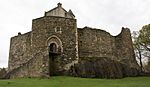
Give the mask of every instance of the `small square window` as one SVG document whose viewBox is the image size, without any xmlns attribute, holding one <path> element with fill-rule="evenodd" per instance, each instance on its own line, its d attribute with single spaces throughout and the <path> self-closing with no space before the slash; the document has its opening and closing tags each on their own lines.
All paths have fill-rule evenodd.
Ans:
<svg viewBox="0 0 150 87">
<path fill-rule="evenodd" d="M 55 31 L 56 33 L 60 33 L 61 35 L 62 32 L 61 27 L 57 27 L 59 26 L 55 27 Z"/>
</svg>

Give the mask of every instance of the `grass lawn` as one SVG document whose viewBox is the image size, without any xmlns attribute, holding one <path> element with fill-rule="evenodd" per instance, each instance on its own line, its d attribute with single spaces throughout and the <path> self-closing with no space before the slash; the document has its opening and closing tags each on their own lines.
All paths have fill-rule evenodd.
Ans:
<svg viewBox="0 0 150 87">
<path fill-rule="evenodd" d="M 57 77 L 52 77 L 49 79 L 30 78 L 10 79 L 12 80 L 0 80 L 0 87 L 150 87 L 150 77 L 130 77 L 122 79 L 92 79 L 73 77 L 59 76 L 55 76 Z"/>
</svg>

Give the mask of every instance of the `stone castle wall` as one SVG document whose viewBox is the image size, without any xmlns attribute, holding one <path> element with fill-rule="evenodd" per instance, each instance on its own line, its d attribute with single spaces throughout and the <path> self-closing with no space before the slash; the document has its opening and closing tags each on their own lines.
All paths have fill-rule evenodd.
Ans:
<svg viewBox="0 0 150 87">
<path fill-rule="evenodd" d="M 138 67 L 138 66 L 135 59 L 134 51 L 131 38 L 130 30 L 127 28 L 123 28 L 120 34 L 116 36 L 113 36 L 108 33 L 108 32 L 98 29 L 94 29 L 87 27 L 86 27 L 82 29 L 80 28 L 78 29 L 79 45 L 79 58 L 86 58 L 84 57 L 90 58 L 94 57 L 99 58 L 109 58 L 113 60 L 119 61 L 123 63 L 129 64 L 129 65 L 134 67 Z"/>
<path fill-rule="evenodd" d="M 40 62 L 44 60 L 42 59 L 44 59 L 42 54 L 40 53 L 37 54 L 33 57 L 35 58 L 32 58 L 28 61 L 24 63 L 20 66 L 14 69 L 8 73 L 7 74 L 5 77 L 6 78 L 13 78 L 28 77 L 42 77 L 43 75 L 43 71 L 42 62 Z"/>
<path fill-rule="evenodd" d="M 9 72 L 10 71 L 20 66 L 24 63 L 28 61 L 31 57 L 30 53 L 32 52 L 30 52 L 31 46 L 31 32 L 26 33 L 21 35 L 19 33 L 18 36 L 12 37 L 11 40 L 10 48 L 9 59 L 9 66 L 8 64 L 9 68 Z"/>
<path fill-rule="evenodd" d="M 46 17 L 46 16 L 41 18 L 35 19 L 33 20 L 32 29 L 32 31 L 28 33 L 12 37 L 11 42 L 9 60 L 9 71 L 11 71 L 14 69 L 18 68 L 15 72 L 13 75 L 13 77 L 19 77 L 21 74 L 21 77 L 26 76 L 37 76 L 36 72 L 38 72 L 39 73 L 39 70 L 42 69 L 40 72 L 46 75 L 50 74 L 49 67 L 50 58 L 49 53 L 49 45 L 52 43 L 56 43 L 58 46 L 58 53 L 59 53 L 55 61 L 57 63 L 55 68 L 58 68 L 55 70 L 59 71 L 63 71 L 66 70 L 77 61 L 78 57 L 77 52 L 78 48 L 77 43 L 77 34 L 76 21 L 77 20 L 73 19 L 58 17 Z M 42 61 L 34 60 L 36 57 L 34 56 L 40 53 L 43 57 Z M 28 64 L 28 61 L 31 61 L 32 59 L 32 63 Z M 41 63 L 38 66 L 37 62 Z M 43 68 L 38 69 L 36 68 L 41 67 Z M 40 76 L 43 74 L 41 74 L 37 74 Z M 35 72 L 34 74 L 31 73 Z M 22 66 L 22 68 L 19 67 Z M 17 71 L 17 74 L 14 74 L 16 73 Z"/>
<path fill-rule="evenodd" d="M 94 29 L 87 27 L 82 28 L 77 28 L 77 23 L 74 14 L 70 9 L 68 12 L 63 8 L 59 2 L 57 7 L 47 12 L 45 12 L 45 16 L 35 19 L 33 19 L 32 24 L 32 31 L 24 34 L 17 33 L 19 35 L 11 38 L 9 58 L 9 68 L 8 66 L 9 71 L 6 76 L 7 78 L 26 77 L 36 77 L 56 75 L 69 75 L 71 74 L 75 76 L 86 77 L 101 77 L 120 78 L 126 76 L 133 76 L 138 75 L 138 69 L 139 67 L 135 59 L 134 51 L 131 38 L 130 30 L 126 28 L 123 28 L 120 34 L 116 36 L 112 36 L 107 32 L 103 30 L 98 29 Z"/>
<path fill-rule="evenodd" d="M 138 70 L 138 65 L 136 62 L 132 44 L 131 35 L 129 29 L 125 28 L 123 28 L 120 34 L 116 36 L 112 36 L 107 32 L 103 30 L 86 27 L 82 29 L 80 28 L 76 29 L 76 21 L 75 19 L 71 19 L 58 17 L 43 17 L 41 18 L 35 19 L 33 20 L 32 31 L 25 34 L 19 35 L 11 38 L 10 54 L 9 63 L 9 71 L 13 70 L 14 69 L 10 76 L 11 78 L 20 77 L 35 77 L 48 76 L 50 72 L 49 69 L 50 58 L 49 53 L 49 45 L 52 43 L 57 43 L 58 47 L 61 50 L 58 50 L 60 53 L 56 58 L 55 62 L 57 62 L 55 66 L 56 69 L 59 73 L 59 71 L 70 70 L 70 67 L 74 65 L 74 64 L 78 62 L 80 63 L 79 64 L 84 62 L 86 63 L 79 65 L 82 66 L 77 68 L 79 68 L 83 67 L 83 66 L 88 64 L 84 61 L 86 61 L 90 62 L 87 60 L 93 61 L 95 60 L 104 61 L 104 59 L 111 61 L 115 61 L 113 62 L 123 65 L 122 67 L 126 66 L 125 71 L 129 71 L 127 70 L 133 68 Z M 122 75 L 122 73 L 120 77 L 124 76 Z M 136 74 L 138 73 L 135 70 Z M 98 67 L 100 66 L 94 65 Z M 131 72 L 131 76 L 133 75 Z M 121 70 L 121 68 L 118 69 Z M 79 57 L 79 61 L 78 60 Z"/>
<path fill-rule="evenodd" d="M 123 28 L 121 32 L 118 36 L 115 36 L 115 46 L 116 50 L 115 55 L 117 56 L 119 61 L 126 64 L 127 65 L 131 66 L 129 67 L 134 67 L 138 68 L 138 65 L 135 59 L 135 57 L 134 50 L 132 42 L 130 30 L 127 28 Z"/>
<path fill-rule="evenodd" d="M 79 57 L 107 57 L 111 58 L 113 53 L 113 52 L 112 48 L 114 44 L 113 41 L 113 37 L 108 33 L 102 30 L 98 29 L 94 29 L 86 27 L 82 29 L 78 29 L 79 45 Z"/>
<path fill-rule="evenodd" d="M 72 76 L 91 78 L 121 78 L 131 76 L 138 76 L 140 72 L 139 71 L 139 67 L 135 59 L 134 51 L 131 38 L 130 30 L 127 28 L 122 28 L 122 30 L 120 34 L 116 36 L 113 36 L 111 35 L 107 32 L 102 30 L 89 28 L 90 27 L 86 27 L 82 29 L 78 29 L 79 45 L 79 59 L 78 63 L 71 67 L 71 68 L 68 73 Z"/>
<path fill-rule="evenodd" d="M 73 19 L 58 17 L 44 17 L 37 19 L 33 20 L 32 29 L 32 52 L 35 53 L 39 52 L 43 52 L 43 55 L 47 57 L 46 61 L 47 60 L 48 62 L 49 56 L 48 48 L 51 43 L 56 43 L 58 44 L 59 52 L 62 53 L 58 56 L 58 60 L 56 61 L 60 62 L 58 64 L 59 67 L 57 68 L 66 68 L 68 67 L 64 65 L 71 63 L 76 60 L 77 56 L 77 52 L 76 54 L 77 48 L 77 43 L 76 45 L 77 38 L 76 36 L 77 32 L 77 28 L 76 21 L 77 20 Z M 44 65 L 48 67 L 46 63 Z"/>
</svg>

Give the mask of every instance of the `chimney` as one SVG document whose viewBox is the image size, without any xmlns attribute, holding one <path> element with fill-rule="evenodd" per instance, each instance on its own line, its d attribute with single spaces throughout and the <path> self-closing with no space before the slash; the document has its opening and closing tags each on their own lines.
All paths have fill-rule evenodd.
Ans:
<svg viewBox="0 0 150 87">
<path fill-rule="evenodd" d="M 62 4 L 60 2 L 57 4 L 59 8 L 60 6 L 61 8 Z"/>
</svg>

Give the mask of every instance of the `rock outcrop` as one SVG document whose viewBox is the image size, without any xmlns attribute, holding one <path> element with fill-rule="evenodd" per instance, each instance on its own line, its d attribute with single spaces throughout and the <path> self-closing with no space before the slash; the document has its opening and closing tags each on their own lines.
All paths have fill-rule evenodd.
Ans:
<svg viewBox="0 0 150 87">
<path fill-rule="evenodd" d="M 138 76 L 140 74 L 139 70 L 135 67 L 128 67 L 130 66 L 123 63 L 119 62 L 115 60 L 111 60 L 110 58 L 85 58 L 81 60 L 80 60 L 78 64 L 76 64 L 73 66 L 71 68 L 68 72 L 69 75 L 74 76 L 88 78 L 110 78 L 114 79 L 117 78 L 121 78 L 131 76 Z"/>
</svg>

